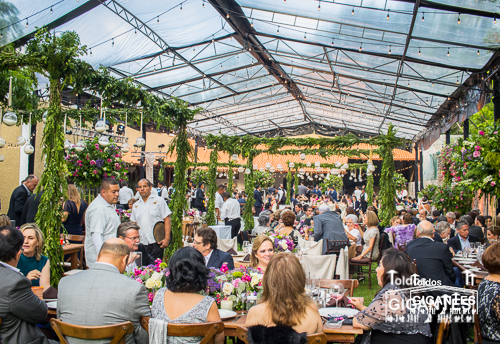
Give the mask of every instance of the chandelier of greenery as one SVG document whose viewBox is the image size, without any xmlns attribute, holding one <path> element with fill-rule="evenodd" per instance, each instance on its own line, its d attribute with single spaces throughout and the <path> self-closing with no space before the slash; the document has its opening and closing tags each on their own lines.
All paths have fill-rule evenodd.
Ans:
<svg viewBox="0 0 500 344">
<path fill-rule="evenodd" d="M 218 152 L 217 147 L 214 147 L 210 155 L 210 162 L 208 176 L 208 183 L 206 192 L 207 192 L 209 198 L 208 202 L 206 220 L 207 225 L 216 225 L 215 212 L 215 193 L 217 192 L 216 177 L 218 156 Z"/>
<path fill-rule="evenodd" d="M 86 47 L 80 45 L 80 40 L 76 32 L 65 32 L 55 35 L 46 30 L 41 30 L 26 45 L 25 53 L 18 52 L 12 44 L 0 47 L 0 102 L 4 103 L 7 96 L 5 85 L 9 77 L 14 75 L 13 85 L 25 83 L 23 87 L 14 88 L 13 92 L 18 102 L 14 101 L 11 110 L 30 111 L 32 121 L 42 121 L 42 114 L 47 111 L 47 117 L 42 138 L 43 155 L 45 156 L 45 169 L 40 179 L 39 188 L 44 190 L 38 211 L 36 221 L 44 233 L 46 241 L 45 252 L 51 261 L 51 285 L 57 285 L 63 271 L 61 264 L 62 250 L 59 239 L 59 231 L 61 227 L 62 209 L 61 199 L 66 197 L 67 182 L 65 176 L 66 166 L 63 147 L 65 138 L 63 130 L 64 115 L 61 104 L 63 90 L 71 89 L 74 95 L 86 90 L 98 94 L 103 100 L 103 106 L 109 108 L 114 103 L 121 103 L 124 107 L 135 108 L 140 101 L 145 121 L 178 129 L 176 171 L 186 169 L 187 155 L 190 147 L 185 130 L 187 121 L 192 120 L 198 109 L 192 110 L 187 108 L 187 103 L 174 98 L 166 100 L 152 94 L 133 84 L 132 78 L 120 80 L 113 78 L 105 68 L 97 70 L 79 58 L 87 53 Z M 182 228 L 182 211 L 185 201 L 185 183 L 180 177 L 176 181 L 177 198 L 172 217 L 172 224 L 173 241 L 170 249 L 178 247 Z M 34 109 L 35 104 L 32 98 L 35 72 L 49 79 L 49 109 Z M 92 123 L 96 118 L 97 110 L 88 107 L 83 110 L 67 110 L 68 117 L 80 120 L 80 115 L 87 121 Z M 140 120 L 139 111 L 129 111 L 131 120 Z M 29 122 L 29 116 L 18 116 L 18 124 Z M 112 113 L 116 117 L 124 119 L 128 111 Z M 110 123 L 116 119 L 112 116 L 107 116 Z"/>
<path fill-rule="evenodd" d="M 244 225 L 245 223 L 244 230 L 246 231 L 250 231 L 254 228 L 253 214 L 252 207 L 254 206 L 255 200 L 253 196 L 254 184 L 254 178 L 253 161 L 255 157 L 254 153 L 251 150 L 245 153 L 247 158 L 247 163 L 244 180 L 245 190 L 247 197 L 246 203 L 244 209 L 243 215 Z"/>
</svg>

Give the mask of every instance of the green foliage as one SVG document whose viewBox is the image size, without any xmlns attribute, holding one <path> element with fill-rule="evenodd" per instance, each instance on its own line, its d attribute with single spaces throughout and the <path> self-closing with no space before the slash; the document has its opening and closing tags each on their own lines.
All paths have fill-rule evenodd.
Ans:
<svg viewBox="0 0 500 344">
<path fill-rule="evenodd" d="M 121 181 L 125 179 L 128 172 L 126 167 L 127 163 L 122 160 L 122 154 L 119 148 L 110 139 L 110 145 L 104 147 L 98 143 L 99 139 L 97 137 L 92 140 L 85 140 L 86 145 L 83 151 L 78 152 L 72 148 L 66 158 L 68 170 L 68 177 L 81 187 L 90 188 L 98 188 L 103 179 L 110 177 Z"/>
<path fill-rule="evenodd" d="M 319 184 L 324 192 L 326 191 L 328 187 L 333 186 L 337 192 L 341 192 L 343 185 L 343 179 L 342 177 L 338 175 L 333 175 L 331 174 L 327 177 Z"/>
<path fill-rule="evenodd" d="M 191 174 L 190 176 L 191 180 L 196 186 L 201 182 L 206 185 L 207 184 L 209 179 L 208 178 L 209 171 L 207 170 L 199 169 L 195 169 Z"/>
<path fill-rule="evenodd" d="M 431 185 L 419 192 L 419 197 L 427 196 L 432 202 L 433 206 L 442 211 L 458 211 L 463 214 L 470 211 L 474 196 L 474 191 L 469 188 L 466 185 L 453 183 L 451 184 L 445 184 L 441 186 Z"/>
<path fill-rule="evenodd" d="M 214 147 L 210 155 L 210 161 L 208 177 L 208 184 L 206 188 L 206 191 L 209 197 L 207 209 L 206 221 L 207 225 L 216 225 L 215 212 L 215 194 L 217 191 L 216 178 L 217 170 L 218 152 L 217 147 Z"/>
<path fill-rule="evenodd" d="M 396 210 L 394 202 L 394 198 L 396 194 L 396 189 L 394 179 L 394 175 L 395 171 L 393 157 L 393 149 L 397 147 L 400 140 L 395 136 L 396 132 L 392 124 L 391 124 L 388 129 L 387 135 L 381 138 L 378 150 L 378 153 L 383 163 L 382 167 L 380 183 L 379 210 L 379 216 L 382 226 L 388 226 L 391 218 L 395 215 Z"/>
<path fill-rule="evenodd" d="M 295 172 L 294 180 L 295 192 L 297 194 L 298 194 L 299 180 L 299 174 L 297 169 Z"/>
<path fill-rule="evenodd" d="M 394 173 L 394 177 L 393 177 L 395 185 L 397 191 L 399 191 L 403 190 L 407 188 L 408 183 L 406 179 L 402 174 L 398 173 Z"/>
<path fill-rule="evenodd" d="M 254 176 L 253 165 L 254 154 L 248 151 L 247 156 L 247 164 L 246 168 L 250 170 L 250 174 L 245 174 L 244 185 L 245 183 L 245 191 L 247 198 L 243 214 L 243 218 L 245 225 L 244 230 L 249 231 L 253 230 L 254 224 L 252 208 L 253 208 L 255 201 L 253 196 L 254 186 L 253 174 Z"/>
<path fill-rule="evenodd" d="M 287 205 L 290 204 L 291 200 L 292 178 L 291 170 L 289 169 L 288 168 L 287 179 L 286 177 L 287 183 L 287 196 L 286 203 Z M 287 160 L 287 166 L 289 162 Z"/>
<path fill-rule="evenodd" d="M 263 188 L 268 188 L 274 184 L 275 180 L 271 173 L 267 171 L 262 172 L 258 171 L 254 171 L 253 174 L 253 180 L 255 185 L 258 184 Z"/>
<path fill-rule="evenodd" d="M 230 168 L 229 166 L 227 177 L 228 175 L 228 181 L 227 190 L 232 196 L 233 186 L 233 178 L 234 172 L 232 166 L 232 162 L 230 159 L 229 165 L 230 163 Z"/>
<path fill-rule="evenodd" d="M 365 191 L 367 195 L 367 200 L 368 206 L 373 205 L 373 193 L 374 179 L 372 174 L 370 173 L 371 174 L 367 175 L 367 180 L 366 189 Z"/>
<path fill-rule="evenodd" d="M 8 102 L 9 80 L 12 75 L 12 100 L 11 109 L 15 110 L 22 109 L 31 112 L 37 108 L 39 99 L 36 94 L 37 84 L 37 80 L 35 74 L 26 68 L 15 70 L 11 70 L 0 72 L 0 105 L 4 108 L 8 108 Z M 28 121 L 30 116 L 26 116 Z"/>
</svg>

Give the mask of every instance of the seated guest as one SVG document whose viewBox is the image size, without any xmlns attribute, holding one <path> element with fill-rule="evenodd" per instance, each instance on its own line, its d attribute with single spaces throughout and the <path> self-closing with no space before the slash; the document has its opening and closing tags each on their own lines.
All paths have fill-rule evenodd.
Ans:
<svg viewBox="0 0 500 344">
<path fill-rule="evenodd" d="M 433 236 L 433 240 L 437 242 L 445 243 L 446 244 L 450 237 L 450 234 L 451 228 L 448 222 L 444 221 L 439 221 L 441 222 L 437 222 L 434 228 L 435 232 Z"/>
<path fill-rule="evenodd" d="M 62 278 L 59 283 L 57 316 L 63 322 L 76 325 L 89 326 L 97 326 L 110 325 L 127 321 L 133 322 L 134 333 L 126 337 L 126 344 L 143 343 L 148 343 L 148 334 L 140 325 L 141 316 L 151 317 L 147 291 L 144 285 L 128 277 L 123 274 L 127 265 L 130 249 L 124 241 L 118 238 L 112 238 L 105 241 L 101 248 L 97 257 L 97 262 L 88 269 L 76 274 Z M 68 339 L 70 344 L 85 342 L 77 339 Z"/>
<path fill-rule="evenodd" d="M 498 240 L 498 238 L 500 234 L 500 226 L 496 225 L 498 226 L 492 226 L 487 229 L 487 239 L 490 240 Z"/>
<path fill-rule="evenodd" d="M 361 234 L 357 225 L 358 221 L 358 217 L 353 214 L 351 214 L 346 216 L 345 221 L 346 226 L 345 230 L 347 237 L 351 240 L 355 241 L 356 245 L 356 253 L 357 255 L 361 254 L 362 250 L 362 238 Z"/>
<path fill-rule="evenodd" d="M 285 237 L 289 237 L 291 239 L 296 243 L 300 234 L 299 231 L 295 230 L 293 226 L 294 226 L 295 220 L 295 214 L 290 210 L 285 210 L 287 211 L 283 211 L 281 215 L 282 225 L 279 230 L 278 234 L 281 236 Z"/>
<path fill-rule="evenodd" d="M 363 237 L 364 243 L 365 243 L 362 252 L 357 256 L 351 259 L 352 262 L 357 263 L 364 263 L 370 261 L 370 254 L 373 249 L 373 253 L 371 256 L 371 260 L 376 260 L 379 256 L 379 248 L 380 232 L 378 228 L 379 221 L 377 215 L 372 211 L 367 211 L 364 219 L 364 223 L 366 227 Z"/>
<path fill-rule="evenodd" d="M 24 237 L 23 252 L 18 263 L 17 267 L 26 278 L 30 280 L 33 286 L 42 286 L 46 291 L 50 286 L 50 262 L 46 256 L 42 255 L 44 243 L 44 237 L 42 232 L 36 223 L 29 223 L 21 226 L 20 230 Z"/>
<path fill-rule="evenodd" d="M 258 224 L 260 224 L 252 230 L 252 235 L 256 235 L 257 236 L 268 232 L 271 230 L 270 225 L 271 220 L 269 214 L 266 212 L 268 211 L 264 211 L 259 214 L 258 220 Z"/>
<path fill-rule="evenodd" d="M 457 235 L 447 241 L 448 246 L 452 248 L 455 254 L 461 251 L 465 248 L 470 248 L 470 242 L 480 242 L 479 238 L 473 235 L 469 235 L 469 226 L 467 222 L 463 221 L 456 222 L 456 231 Z"/>
<path fill-rule="evenodd" d="M 391 220 L 390 222 L 391 226 L 391 227 L 395 227 L 395 226 L 403 224 L 402 223 L 401 218 L 398 216 L 394 216 Z"/>
<path fill-rule="evenodd" d="M 465 221 L 468 223 L 469 227 L 469 234 L 476 236 L 480 240 L 484 239 L 484 233 L 481 227 L 476 225 L 474 225 L 475 217 L 471 216 L 471 215 L 475 215 L 475 212 L 469 212 L 468 214 L 461 217 L 459 221 Z"/>
<path fill-rule="evenodd" d="M 196 231 L 193 242 L 193 247 L 202 253 L 204 257 L 206 266 L 215 268 L 220 269 L 224 263 L 227 263 L 227 267 L 230 269 L 234 269 L 234 262 L 232 256 L 228 253 L 217 249 L 217 234 L 212 228 L 208 227 L 202 227 Z"/>
<path fill-rule="evenodd" d="M 11 226 L 11 221 L 9 217 L 5 214 L 0 214 L 0 227 L 7 226 Z"/>
<path fill-rule="evenodd" d="M 476 217 L 475 224 L 476 225 L 480 227 L 481 227 L 483 233 L 487 233 L 486 232 L 487 227 L 486 222 L 487 217 L 482 215 L 479 215 Z"/>
<path fill-rule="evenodd" d="M 397 225 L 393 227 L 387 228 L 385 229 L 386 233 L 392 233 L 394 241 L 394 245 L 397 249 L 401 245 L 405 245 L 414 238 L 414 232 L 416 227 L 413 223 L 413 217 L 411 213 L 407 213 L 403 215 L 403 225 Z"/>
<path fill-rule="evenodd" d="M 154 259 L 146 250 L 144 246 L 140 241 L 140 227 L 136 223 L 130 222 L 124 222 L 119 225 L 117 231 L 117 237 L 121 239 L 126 243 L 130 250 L 130 254 L 128 263 L 126 271 L 133 271 L 133 269 L 137 267 L 150 265 L 154 264 Z M 138 255 L 136 252 L 141 252 L 141 260 L 139 263 L 137 260 Z"/>
<path fill-rule="evenodd" d="M 327 205 L 322 205 L 318 208 L 320 214 L 314 217 L 314 237 L 315 241 L 323 240 L 323 245 L 322 254 L 326 254 L 327 250 L 327 243 L 326 239 L 331 240 L 348 240 L 347 236 L 343 227 L 341 218 L 337 212 L 332 212 Z"/>
<path fill-rule="evenodd" d="M 84 219 L 84 215 L 86 210 L 88 206 L 86 202 L 80 198 L 80 194 L 74 184 L 68 184 L 68 200 L 64 203 L 63 210 L 63 224 L 68 234 L 77 235 L 82 235 L 82 223 Z"/>
<path fill-rule="evenodd" d="M 169 273 L 166 277 L 166 288 L 162 288 L 157 292 L 153 301 L 152 310 L 152 317 L 170 323 L 184 323 L 188 324 L 212 322 L 220 321 L 220 317 L 215 300 L 209 296 L 203 296 L 199 293 L 207 289 L 207 281 L 210 270 L 205 266 L 205 257 L 198 251 L 191 247 L 183 247 L 175 252 L 169 261 Z M 200 343 L 202 337 L 182 337 L 182 343 Z M 215 342 L 219 344 L 223 343 L 224 339 L 223 333 L 215 336 Z M 162 339 L 164 343 L 181 343 L 167 337 Z"/>
<path fill-rule="evenodd" d="M 493 222 L 492 216 L 486 216 L 486 221 L 485 219 L 486 226 L 487 228 L 492 226 L 493 225 L 492 220 Z"/>
<path fill-rule="evenodd" d="M 302 204 L 298 203 L 295 204 L 296 221 L 300 221 L 300 218 L 304 215 L 303 208 Z"/>
<path fill-rule="evenodd" d="M 441 214 L 439 210 L 433 210 L 432 213 L 432 218 L 428 220 L 433 224 L 435 224 L 438 220 L 438 219 Z"/>
<path fill-rule="evenodd" d="M 443 243 L 432 240 L 434 227 L 430 221 L 421 221 L 417 227 L 418 238 L 408 243 L 406 251 L 411 260 L 416 259 L 418 269 L 418 273 L 421 278 L 437 281 L 441 281 L 441 285 L 448 286 L 455 286 L 455 275 L 452 260 L 452 254 L 447 245 Z"/>
<path fill-rule="evenodd" d="M 313 216 L 313 210 L 315 209 L 310 206 L 306 205 L 303 206 L 304 212 L 304 214 L 300 217 L 300 221 L 302 221 L 306 219 L 307 218 L 312 218 Z"/>
<path fill-rule="evenodd" d="M 259 268 L 263 272 L 265 272 L 267 267 L 270 260 L 274 254 L 274 245 L 272 240 L 269 236 L 265 235 L 260 235 L 254 239 L 252 246 L 252 250 L 250 258 L 250 266 L 254 268 Z"/>
<path fill-rule="evenodd" d="M 259 304 L 253 307 L 249 310 L 245 324 L 245 327 L 257 325 L 272 326 L 285 326 L 290 327 L 300 333 L 305 332 L 308 334 L 318 333 L 323 331 L 322 321 L 318 311 L 312 300 L 305 294 L 305 273 L 302 266 L 297 258 L 290 253 L 279 253 L 273 257 L 270 261 L 262 282 L 263 292 Z"/>
<path fill-rule="evenodd" d="M 500 343 L 500 254 L 500 243 L 495 243 L 486 249 L 482 256 L 482 263 L 487 270 L 489 275 L 482 280 L 478 287 L 478 298 L 479 302 L 478 309 L 478 315 L 481 329 L 482 343 L 488 344 L 491 343 Z"/>
<path fill-rule="evenodd" d="M 47 316 L 47 304 L 31 291 L 32 283 L 22 275 L 16 267 L 22 254 L 22 249 L 24 241 L 23 234 L 18 230 L 10 226 L 0 226 L 0 316 L 2 323 L 0 326 L 0 339 L 2 344 L 38 343 L 43 344 L 49 343 L 44 335 L 36 324 L 44 322 Z"/>
<path fill-rule="evenodd" d="M 365 330 L 360 342 L 365 343 L 382 343 L 386 344 L 407 343 L 433 343 L 430 326 L 425 322 L 428 316 L 423 309 L 417 309 L 414 313 L 409 306 L 418 306 L 409 304 L 408 295 L 404 290 L 398 291 L 401 287 L 391 284 L 391 274 L 385 272 L 395 271 L 394 276 L 405 280 L 410 279 L 415 272 L 414 267 L 407 255 L 393 248 L 385 250 L 379 265 L 376 270 L 378 283 L 382 288 L 375 296 L 370 305 L 366 307 L 357 299 L 351 299 L 351 303 L 360 311 L 353 319 L 353 327 Z M 393 319 L 397 316 L 409 317 L 409 321 L 389 321 L 389 317 Z M 387 307 L 388 304 L 404 305 L 404 307 Z M 384 299 L 389 295 L 391 300 Z M 392 299 L 396 299 L 392 303 Z"/>
</svg>

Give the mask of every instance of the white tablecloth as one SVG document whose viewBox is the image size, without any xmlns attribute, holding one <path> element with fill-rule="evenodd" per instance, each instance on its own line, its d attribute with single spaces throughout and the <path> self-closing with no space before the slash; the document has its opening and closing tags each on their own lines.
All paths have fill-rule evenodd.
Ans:
<svg viewBox="0 0 500 344">
<path fill-rule="evenodd" d="M 254 228 L 258 226 L 259 226 L 258 217 L 253 216 L 255 217 L 253 217 L 254 221 Z"/>
<path fill-rule="evenodd" d="M 223 239 L 231 239 L 231 226 L 220 225 L 216 225 L 214 226 L 210 226 L 210 228 L 214 229 L 216 233 L 218 238 Z"/>
<path fill-rule="evenodd" d="M 349 279 L 349 267 L 348 248 L 346 247 L 342 249 L 341 249 L 337 263 L 336 270 L 335 274 L 338 275 L 341 280 Z"/>
<path fill-rule="evenodd" d="M 336 262 L 336 255 L 302 255 L 302 264 L 307 276 L 308 272 L 309 273 L 316 278 L 325 279 L 332 279 L 334 278 Z"/>
</svg>

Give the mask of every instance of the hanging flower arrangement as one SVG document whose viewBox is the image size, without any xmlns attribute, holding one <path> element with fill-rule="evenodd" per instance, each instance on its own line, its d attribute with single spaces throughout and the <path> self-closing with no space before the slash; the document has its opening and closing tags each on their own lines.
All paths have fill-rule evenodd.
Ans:
<svg viewBox="0 0 500 344">
<path fill-rule="evenodd" d="M 254 184 L 258 184 L 263 188 L 267 188 L 273 185 L 275 181 L 274 176 L 273 178 L 272 173 L 266 171 L 264 172 L 258 171 L 254 171 L 253 174 Z"/>
<path fill-rule="evenodd" d="M 99 187 L 103 179 L 108 178 L 112 178 L 121 181 L 126 178 L 127 170 L 127 163 L 122 160 L 122 153 L 118 147 L 110 139 L 110 144 L 107 146 L 100 145 L 97 137 L 90 141 L 86 141 L 85 148 L 79 152 L 74 149 L 71 149 L 65 159 L 67 164 L 69 178 L 74 181 L 77 185 L 92 188 Z"/>
<path fill-rule="evenodd" d="M 407 185 L 408 183 L 406 179 L 402 174 L 398 173 L 394 173 L 394 177 L 393 177 L 397 191 L 401 191 L 407 188 Z"/>
<path fill-rule="evenodd" d="M 470 210 L 474 197 L 474 193 L 470 188 L 463 184 L 452 183 L 452 184 L 440 186 L 432 185 L 420 191 L 419 196 L 426 196 L 431 200 L 434 207 L 440 210 L 453 211 L 458 211 L 463 214 Z"/>
<path fill-rule="evenodd" d="M 196 186 L 201 182 L 205 184 L 209 183 L 208 182 L 208 170 L 196 169 L 191 173 L 190 177 L 193 182 Z"/>
<path fill-rule="evenodd" d="M 326 177 L 320 185 L 324 193 L 326 191 L 328 187 L 333 186 L 338 193 L 342 188 L 343 186 L 343 178 L 342 176 L 330 174 L 330 175 Z"/>
</svg>

